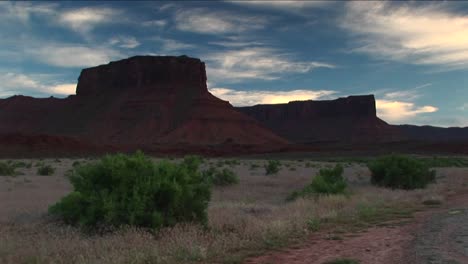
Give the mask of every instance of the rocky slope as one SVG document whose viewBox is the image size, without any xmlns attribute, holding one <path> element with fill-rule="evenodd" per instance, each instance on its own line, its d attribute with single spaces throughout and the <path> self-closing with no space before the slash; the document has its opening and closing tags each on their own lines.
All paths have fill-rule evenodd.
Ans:
<svg viewBox="0 0 468 264">
<path fill-rule="evenodd" d="M 78 80 L 76 94 L 65 99 L 49 98 L 40 99 L 22 96 L 16 96 L 0 100 L 0 134 L 21 133 L 27 135 L 35 135 L 40 134 L 69 137 L 94 144 L 120 146 L 132 148 L 142 147 L 146 149 L 156 149 L 163 145 L 184 146 L 209 146 L 236 145 L 275 146 L 284 145 L 288 142 L 264 128 L 253 119 L 236 111 L 228 102 L 220 100 L 209 93 L 206 86 L 205 64 L 198 59 L 182 56 L 178 57 L 166 56 L 137 56 L 134 57 L 83 70 Z"/>
<path fill-rule="evenodd" d="M 311 100 L 305 101 L 296 101 L 285 104 L 265 105 L 259 105 L 248 107 L 237 107 L 239 111 L 254 118 L 277 134 L 293 142 L 300 143 L 376 143 L 399 141 L 405 138 L 399 129 L 388 124 L 376 116 L 375 99 L 373 95 L 367 95 L 365 96 L 351 96 L 334 100 L 315 101 Z"/>
</svg>

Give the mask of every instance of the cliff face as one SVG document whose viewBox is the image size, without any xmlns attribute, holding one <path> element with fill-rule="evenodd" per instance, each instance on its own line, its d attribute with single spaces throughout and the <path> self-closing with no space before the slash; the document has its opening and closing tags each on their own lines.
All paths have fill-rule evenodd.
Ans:
<svg viewBox="0 0 468 264">
<path fill-rule="evenodd" d="M 20 96 L 0 100 L 0 134 L 14 133 L 33 134 L 42 134 L 75 138 L 96 144 L 108 144 L 118 146 L 143 146 L 147 148 L 156 148 L 161 145 L 221 145 L 225 143 L 247 145 L 287 144 L 287 141 L 275 135 L 251 118 L 237 112 L 228 102 L 220 100 L 209 93 L 206 86 L 205 64 L 198 59 L 182 56 L 178 57 L 166 56 L 138 56 L 83 70 L 78 80 L 76 95 L 63 99 L 50 98 L 42 99 Z"/>
<path fill-rule="evenodd" d="M 351 96 L 334 100 L 314 101 L 300 101 L 290 102 L 286 104 L 264 105 L 258 105 L 250 107 L 237 107 L 239 111 L 252 117 L 279 135 L 296 143 L 339 142 L 363 143 L 397 141 L 404 138 L 398 129 L 391 126 L 376 116 L 375 99 L 373 95 L 368 95 L 364 96 Z"/>
</svg>

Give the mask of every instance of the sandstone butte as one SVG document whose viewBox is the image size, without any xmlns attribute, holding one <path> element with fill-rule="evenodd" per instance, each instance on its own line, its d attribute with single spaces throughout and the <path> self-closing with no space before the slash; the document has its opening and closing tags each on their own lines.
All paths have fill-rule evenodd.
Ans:
<svg viewBox="0 0 468 264">
<path fill-rule="evenodd" d="M 68 144 L 72 148 L 91 150 L 104 146 L 126 150 L 141 149 L 154 151 L 172 149 L 194 149 L 201 148 L 227 150 L 241 148 L 248 150 L 273 150 L 287 145 L 288 141 L 276 135 L 252 118 L 236 111 L 232 105 L 212 95 L 207 89 L 205 64 L 198 59 L 181 56 L 137 56 L 95 67 L 83 69 L 78 79 L 76 94 L 63 99 L 53 98 L 35 98 L 24 96 L 14 96 L 0 101 L 0 145 L 25 145 L 40 146 L 43 151 L 46 147 L 66 149 Z"/>
<path fill-rule="evenodd" d="M 231 104 L 212 95 L 207 88 L 207 76 L 204 63 L 198 59 L 185 56 L 136 56 L 83 70 L 79 77 L 75 95 L 71 95 L 66 98 L 34 98 L 20 95 L 0 100 L 0 155 L 52 154 L 58 155 L 141 150 L 150 152 L 182 154 L 193 153 L 213 155 L 303 150 L 315 144 L 332 144 L 338 147 L 364 145 L 372 146 L 424 139 L 433 142 L 453 140 L 458 142 L 442 146 L 450 150 L 455 146 L 465 146 L 468 141 L 468 128 L 443 128 L 390 125 L 377 117 L 374 95 L 353 96 L 326 101 L 296 101 L 285 104 L 248 106 L 235 108 Z M 400 143 L 404 148 L 409 145 Z"/>
</svg>

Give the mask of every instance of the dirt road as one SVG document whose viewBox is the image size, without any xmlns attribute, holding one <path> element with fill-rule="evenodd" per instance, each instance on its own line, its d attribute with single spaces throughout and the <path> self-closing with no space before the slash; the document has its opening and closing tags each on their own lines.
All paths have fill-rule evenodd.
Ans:
<svg viewBox="0 0 468 264">
<path fill-rule="evenodd" d="M 295 247 L 247 260 L 248 264 L 266 263 L 271 264 L 275 263 L 302 264 L 322 264 L 338 258 L 347 258 L 356 260 L 363 264 L 464 264 L 468 263 L 468 193 L 451 197 L 443 207 L 423 212 L 417 213 L 412 221 L 406 224 L 389 225 L 384 227 L 377 227 L 369 229 L 359 234 L 352 234 L 344 236 L 342 240 L 333 240 L 325 234 L 316 234 L 303 244 Z"/>
<path fill-rule="evenodd" d="M 427 218 L 415 234 L 414 242 L 410 253 L 413 253 L 415 263 L 440 264 L 463 264 L 468 263 L 468 194 L 457 198 L 450 207 L 434 214 Z"/>
</svg>

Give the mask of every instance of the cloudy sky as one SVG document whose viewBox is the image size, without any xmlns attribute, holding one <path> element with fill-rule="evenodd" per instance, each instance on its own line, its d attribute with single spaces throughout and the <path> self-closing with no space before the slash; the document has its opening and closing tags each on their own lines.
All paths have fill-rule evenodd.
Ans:
<svg viewBox="0 0 468 264">
<path fill-rule="evenodd" d="M 251 105 L 261 103 L 280 103 L 292 100 L 327 99 L 362 94 L 376 94 L 378 115 L 391 124 L 426 124 L 440 126 L 468 126 L 468 2 L 395 2 L 259 1 L 113 2 L 8 2 L 0 1 L 0 98 L 21 94 L 39 97 L 57 96 L 63 97 L 74 93 L 80 69 L 136 55 L 186 55 L 200 58 L 207 63 L 208 84 L 211 92 L 235 105 Z"/>
</svg>

